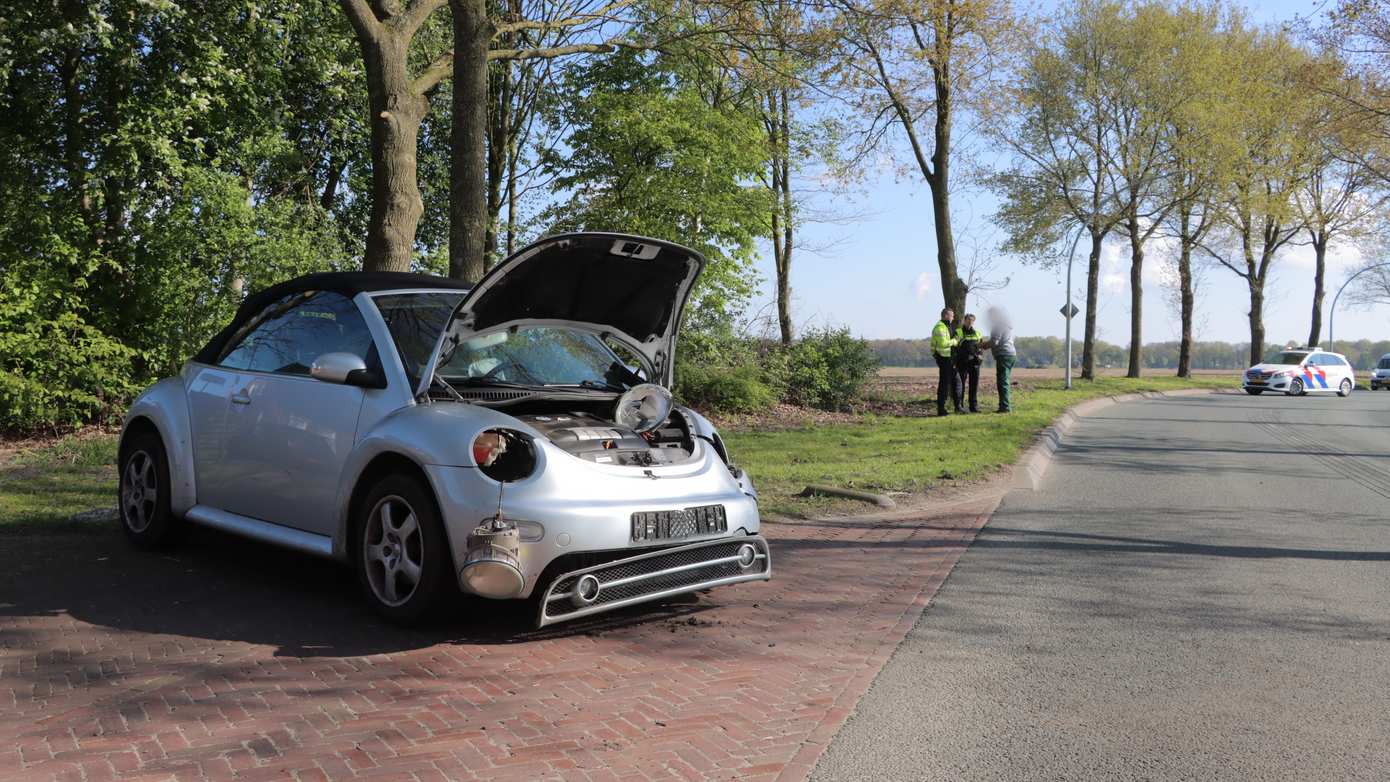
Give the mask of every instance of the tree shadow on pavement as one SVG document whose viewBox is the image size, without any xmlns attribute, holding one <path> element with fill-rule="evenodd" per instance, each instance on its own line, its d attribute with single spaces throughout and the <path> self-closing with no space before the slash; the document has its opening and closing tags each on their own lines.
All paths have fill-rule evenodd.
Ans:
<svg viewBox="0 0 1390 782">
<path fill-rule="evenodd" d="M 629 625 L 684 616 L 704 610 L 698 597 L 690 596 L 614 612 L 589 621 L 567 623 L 538 630 L 533 627 L 536 603 L 527 601 L 490 601 L 457 593 L 437 618 L 419 628 L 403 628 L 387 623 L 368 610 L 351 569 L 336 563 L 190 524 L 173 548 L 145 552 L 131 547 L 115 526 L 70 534 L 38 533 L 0 534 L 0 626 L 12 625 L 11 618 L 69 615 L 82 622 L 123 631 L 261 644 L 275 647 L 277 657 L 356 656 L 423 648 L 439 644 L 519 644 L 566 636 L 598 634 Z"/>
</svg>

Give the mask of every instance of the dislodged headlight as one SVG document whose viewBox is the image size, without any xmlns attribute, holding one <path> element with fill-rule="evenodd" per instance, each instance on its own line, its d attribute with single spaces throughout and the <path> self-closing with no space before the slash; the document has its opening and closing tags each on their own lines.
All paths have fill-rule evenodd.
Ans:
<svg viewBox="0 0 1390 782">
<path fill-rule="evenodd" d="M 482 522 L 468 538 L 468 548 L 461 572 L 462 585 L 466 591 L 488 598 L 503 599 L 516 597 L 523 590 L 525 581 L 519 563 L 519 531 L 516 525 L 499 515 Z"/>
</svg>

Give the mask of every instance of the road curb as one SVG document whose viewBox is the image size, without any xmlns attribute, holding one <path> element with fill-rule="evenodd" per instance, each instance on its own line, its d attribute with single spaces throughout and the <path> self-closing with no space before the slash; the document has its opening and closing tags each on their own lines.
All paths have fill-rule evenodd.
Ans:
<svg viewBox="0 0 1390 782">
<path fill-rule="evenodd" d="M 1222 389 L 1181 389 L 1170 391 L 1153 391 L 1094 398 L 1079 403 L 1068 408 L 1040 433 L 1037 439 L 1013 465 L 1012 488 L 1036 491 L 1055 457 L 1055 453 L 1067 434 L 1080 419 L 1116 404 L 1133 401 L 1173 397 L 1202 396 L 1222 393 Z"/>
</svg>

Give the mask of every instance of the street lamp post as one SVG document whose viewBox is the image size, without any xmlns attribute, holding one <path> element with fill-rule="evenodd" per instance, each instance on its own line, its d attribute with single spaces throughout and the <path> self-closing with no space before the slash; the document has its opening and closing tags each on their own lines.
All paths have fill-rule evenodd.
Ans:
<svg viewBox="0 0 1390 782">
<path fill-rule="evenodd" d="M 1065 333 L 1065 389 L 1072 390 L 1072 363 L 1073 357 L 1071 320 L 1076 313 L 1072 300 L 1072 272 L 1075 250 L 1086 227 L 1083 225 L 1078 231 L 1069 252 L 1066 281 L 1066 302 L 1062 310 L 1066 322 Z"/>
<path fill-rule="evenodd" d="M 1359 276 L 1374 269 L 1383 268 L 1390 268 L 1390 262 L 1366 266 L 1348 278 L 1339 288 L 1334 298 L 1329 314 L 1329 326 L 1328 333 L 1329 349 L 1335 353 L 1335 313 L 1338 301 L 1346 287 Z"/>
</svg>

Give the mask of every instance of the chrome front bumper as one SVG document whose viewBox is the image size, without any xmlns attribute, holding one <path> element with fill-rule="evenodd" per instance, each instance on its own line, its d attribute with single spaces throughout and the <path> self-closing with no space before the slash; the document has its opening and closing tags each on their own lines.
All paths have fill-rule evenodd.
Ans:
<svg viewBox="0 0 1390 782">
<path fill-rule="evenodd" d="M 771 561 L 767 541 L 759 535 L 724 538 L 659 550 L 565 573 L 555 578 L 546 590 L 540 602 L 537 626 L 542 627 L 636 604 L 725 585 L 771 578 Z"/>
</svg>

